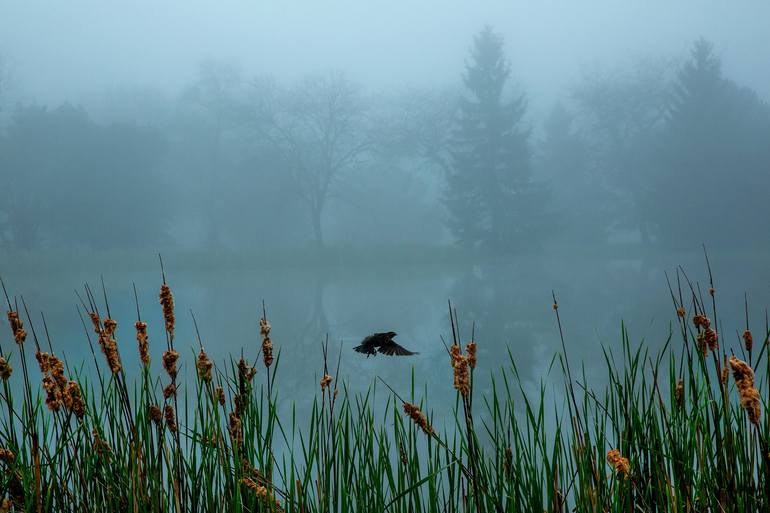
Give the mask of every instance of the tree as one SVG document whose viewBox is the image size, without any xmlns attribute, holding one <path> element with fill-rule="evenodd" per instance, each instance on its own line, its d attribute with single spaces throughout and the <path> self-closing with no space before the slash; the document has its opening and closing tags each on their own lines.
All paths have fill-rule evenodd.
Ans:
<svg viewBox="0 0 770 513">
<path fill-rule="evenodd" d="M 96 248 L 109 248 L 156 244 L 162 241 L 169 209 L 158 170 L 164 149 L 164 140 L 156 131 L 125 124 L 103 126 L 93 123 L 82 109 L 66 105 L 53 110 L 34 106 L 20 107 L 14 116 L 0 147 L 0 180 L 5 185 L 0 203 L 0 235 L 9 246 L 24 250 L 42 247 L 85 246 Z"/>
<path fill-rule="evenodd" d="M 586 144 L 599 181 L 606 183 L 610 190 L 604 200 L 606 207 L 605 220 L 610 228 L 638 231 L 644 245 L 652 242 L 654 227 L 650 212 L 657 207 L 653 203 L 656 185 L 652 183 L 653 165 L 651 142 L 659 133 L 665 122 L 667 108 L 671 93 L 673 67 L 668 60 L 641 59 L 628 68 L 608 73 L 593 71 L 572 91 L 578 117 L 576 121 Z"/>
<path fill-rule="evenodd" d="M 324 245 L 323 224 L 323 213 L 344 175 L 359 166 L 374 147 L 368 117 L 368 107 L 357 87 L 341 73 L 330 72 L 323 74 L 307 76 L 288 90 L 283 90 L 271 81 L 257 82 L 257 107 L 255 121 L 258 133 L 280 157 L 282 168 L 291 181 L 292 190 L 307 208 L 315 243 L 319 248 Z"/>
<path fill-rule="evenodd" d="M 655 175 L 650 178 L 656 185 L 656 208 L 650 212 L 659 228 L 661 242 L 667 245 L 693 247 L 705 243 L 744 246 L 752 241 L 767 243 L 767 192 L 770 188 L 770 138 L 770 106 L 758 98 L 755 92 L 739 85 L 723 76 L 720 59 L 714 54 L 711 44 L 702 39 L 693 45 L 690 57 L 679 70 L 673 95 L 666 118 L 665 126 L 656 142 L 654 154 L 658 156 Z"/>
<path fill-rule="evenodd" d="M 611 226 L 609 211 L 612 195 L 607 186 L 606 181 L 597 170 L 591 159 L 590 148 L 582 133 L 577 130 L 575 115 L 562 104 L 557 102 L 543 124 L 543 138 L 539 145 L 539 154 L 536 163 L 538 174 L 550 184 L 551 206 L 558 221 L 555 223 L 561 240 L 574 244 L 601 244 L 607 242 L 608 231 Z"/>
<path fill-rule="evenodd" d="M 530 174 L 529 130 L 522 126 L 527 102 L 522 94 L 507 102 L 503 101 L 504 87 L 511 72 L 503 52 L 503 40 L 488 26 L 475 36 L 471 54 L 471 62 L 467 65 L 463 80 L 467 93 L 460 102 L 456 126 L 452 137 L 451 166 L 447 179 L 448 187 L 445 202 L 450 215 L 449 226 L 458 243 L 465 248 L 483 248 L 497 252 L 508 252 L 533 240 L 536 224 L 533 220 L 542 209 L 543 196 L 533 183 Z"/>
</svg>

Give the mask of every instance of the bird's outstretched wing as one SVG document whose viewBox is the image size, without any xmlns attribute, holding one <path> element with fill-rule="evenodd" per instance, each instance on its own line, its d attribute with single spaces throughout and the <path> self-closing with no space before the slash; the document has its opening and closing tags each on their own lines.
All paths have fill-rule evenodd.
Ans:
<svg viewBox="0 0 770 513">
<path fill-rule="evenodd" d="M 419 353 L 413 352 L 406 349 L 395 342 L 391 341 L 390 343 L 384 344 L 377 349 L 382 354 L 390 356 L 397 355 L 401 356 L 414 355 Z"/>
</svg>

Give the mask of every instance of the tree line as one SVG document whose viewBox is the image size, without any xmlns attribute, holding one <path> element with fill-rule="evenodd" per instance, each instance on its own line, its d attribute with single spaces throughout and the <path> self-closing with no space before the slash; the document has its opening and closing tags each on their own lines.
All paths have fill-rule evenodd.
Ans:
<svg viewBox="0 0 770 513">
<path fill-rule="evenodd" d="M 766 245 L 768 232 L 764 221 L 770 182 L 770 106 L 753 91 L 726 77 L 711 43 L 699 39 L 679 62 L 667 59 L 637 61 L 616 72 L 586 74 L 541 121 L 531 118 L 527 94 L 510 87 L 517 70 L 504 54 L 505 40 L 489 26 L 475 35 L 458 83 L 444 88 L 372 94 L 340 72 L 312 74 L 286 85 L 269 76 L 245 77 L 236 66 L 216 61 L 202 62 L 195 81 L 175 96 L 133 88 L 110 90 L 87 106 L 8 104 L 3 93 L 8 75 L 0 60 L 0 108 L 6 120 L 0 133 L 0 248 L 26 250 L 67 246 L 104 249 L 140 246 L 255 247 L 321 247 L 356 242 L 361 245 L 454 245 L 469 251 L 493 255 L 519 254 L 561 244 L 569 246 L 626 244 L 666 248 L 699 247 L 702 242 L 739 247 Z"/>
</svg>

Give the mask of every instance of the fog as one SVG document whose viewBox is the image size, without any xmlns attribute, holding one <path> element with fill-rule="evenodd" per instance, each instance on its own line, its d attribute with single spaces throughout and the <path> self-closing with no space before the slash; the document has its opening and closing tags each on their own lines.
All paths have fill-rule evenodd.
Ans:
<svg viewBox="0 0 770 513">
<path fill-rule="evenodd" d="M 5 2 L 0 10 L 0 274 L 14 295 L 22 293 L 34 312 L 44 311 L 54 345 L 73 358 L 89 358 L 73 290 L 105 281 L 114 315 L 126 328 L 135 320 L 134 283 L 154 341 L 163 339 L 157 296 L 160 252 L 179 307 L 179 341 L 186 357 L 197 345 L 188 312 L 194 310 L 204 342 L 217 360 L 258 349 L 257 317 L 265 300 L 286 371 L 284 381 L 296 391 L 315 389 L 322 340 L 328 336 L 334 352 L 342 347 L 342 377 L 361 391 L 379 374 L 406 389 L 411 373 L 452 380 L 440 336 L 449 334 L 447 299 L 457 308 L 464 339 L 474 326 L 484 372 L 504 365 L 510 351 L 530 386 L 547 379 L 552 355 L 561 348 L 551 305 L 552 289 L 559 295 L 572 359 L 586 361 L 590 375 L 603 345 L 619 344 L 622 321 L 633 339 L 661 347 L 675 315 L 666 280 L 686 282 L 682 270 L 709 289 L 703 247 L 709 251 L 727 343 L 736 343 L 745 323 L 744 292 L 750 299 L 750 321 L 762 324 L 770 296 L 768 205 L 770 179 L 770 5 L 766 2 L 461 2 L 439 2 L 130 2 Z M 369 332 L 398 331 L 401 344 L 421 354 L 408 358 L 366 358 L 350 348 Z M 127 368 L 137 368 L 129 328 L 124 329 Z M 451 388 L 430 392 L 452 404 Z M 2 347 L 12 344 L 6 325 L 0 334 Z"/>
</svg>

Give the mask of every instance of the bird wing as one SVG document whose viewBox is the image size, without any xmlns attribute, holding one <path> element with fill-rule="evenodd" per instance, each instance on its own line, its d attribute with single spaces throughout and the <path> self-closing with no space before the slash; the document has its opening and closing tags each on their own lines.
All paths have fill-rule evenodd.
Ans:
<svg viewBox="0 0 770 513">
<path fill-rule="evenodd" d="M 397 355 L 402 356 L 419 354 L 417 352 L 413 352 L 406 349 L 393 341 L 392 341 L 388 343 L 381 345 L 377 350 L 381 353 L 390 356 Z"/>
</svg>

